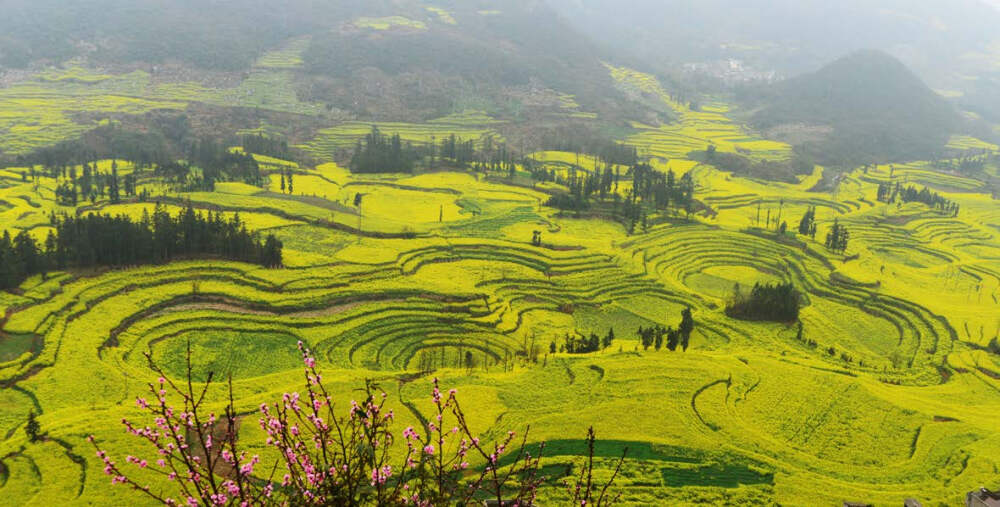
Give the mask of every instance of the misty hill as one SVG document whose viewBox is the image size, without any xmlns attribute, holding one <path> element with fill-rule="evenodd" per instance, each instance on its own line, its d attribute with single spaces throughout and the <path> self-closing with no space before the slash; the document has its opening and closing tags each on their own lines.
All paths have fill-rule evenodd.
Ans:
<svg viewBox="0 0 1000 507">
<path fill-rule="evenodd" d="M 961 87 L 966 83 L 959 75 L 974 75 L 997 56 L 979 54 L 1000 38 L 996 28 L 1000 23 L 1000 11 L 977 0 L 843 0 L 590 0 L 547 0 L 566 18 L 599 41 L 633 53 L 653 64 L 676 64 L 734 58 L 758 69 L 779 71 L 788 76 L 808 71 L 850 52 L 868 48 L 883 50 L 902 60 L 935 88 Z"/>
<path fill-rule="evenodd" d="M 455 20 L 444 24 L 433 18 L 419 26 L 374 30 L 347 24 L 338 29 L 316 33 L 304 57 L 306 70 L 313 79 L 313 87 L 306 93 L 321 96 L 354 95 L 341 103 L 362 104 L 362 114 L 382 119 L 393 112 L 387 109 L 386 99 L 394 95 L 406 98 L 393 109 L 407 109 L 411 120 L 425 119 L 448 112 L 457 100 L 466 101 L 464 107 L 487 110 L 494 116 L 521 118 L 531 114 L 531 109 L 559 109 L 560 95 L 568 94 L 586 110 L 606 116 L 618 116 L 629 101 L 617 89 L 603 61 L 617 59 L 565 22 L 543 2 L 517 0 L 498 6 L 488 1 L 439 2 Z M 392 12 L 414 20 L 424 20 L 427 15 L 426 5 L 414 2 L 396 2 Z M 377 89 L 370 88 L 372 82 L 378 83 Z"/>
<path fill-rule="evenodd" d="M 800 125 L 815 132 L 826 132 L 818 139 L 801 140 L 797 143 L 800 151 L 813 156 L 824 163 L 861 163 L 934 157 L 960 125 L 961 118 L 948 102 L 931 90 L 900 61 L 880 51 L 868 50 L 853 53 L 830 64 L 815 72 L 784 81 L 761 91 L 760 108 L 751 118 L 751 123 L 763 130 L 795 132 L 794 126 Z"/>
<path fill-rule="evenodd" d="M 323 105 L 336 119 L 353 118 L 369 121 L 425 121 L 468 109 L 484 111 L 491 116 L 538 130 L 573 122 L 573 115 L 598 115 L 605 126 L 620 126 L 647 113 L 617 89 L 603 61 L 623 62 L 558 16 L 545 2 L 538 0 L 512 0 L 501 5 L 487 0 L 291 0 L 276 3 L 259 0 L 141 0 L 98 0 L 66 3 L 60 0 L 7 0 L 0 18 L 0 76 L 5 69 L 40 69 L 72 60 L 116 74 L 158 67 L 166 80 L 187 80 L 193 77 L 214 86 L 233 86 L 242 80 L 261 56 L 295 41 L 304 42 L 300 65 L 283 69 L 298 100 Z M 504 133 L 508 138 L 538 137 L 522 130 Z"/>
</svg>

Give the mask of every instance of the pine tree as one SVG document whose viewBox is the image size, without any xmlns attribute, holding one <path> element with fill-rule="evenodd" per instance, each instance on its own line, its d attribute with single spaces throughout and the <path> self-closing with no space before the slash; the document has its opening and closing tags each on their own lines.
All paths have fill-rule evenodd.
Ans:
<svg viewBox="0 0 1000 507">
<path fill-rule="evenodd" d="M 811 235 L 815 225 L 815 215 L 816 211 L 815 207 L 810 207 L 806 212 L 800 222 L 798 230 L 800 235 Z"/>
<path fill-rule="evenodd" d="M 609 330 L 607 334 L 604 338 L 602 342 L 602 349 L 606 349 L 611 346 L 615 338 L 615 336 L 613 328 L 609 328 Z"/>
<path fill-rule="evenodd" d="M 695 324 L 690 307 L 686 307 L 682 312 L 682 320 L 678 330 L 681 336 L 681 343 L 683 350 L 687 350 L 689 344 L 690 336 L 695 326 Z"/>
<path fill-rule="evenodd" d="M 28 413 L 28 419 L 25 427 L 25 431 L 30 442 L 34 443 L 39 440 L 40 425 L 37 420 L 33 410 Z"/>
<path fill-rule="evenodd" d="M 112 203 L 116 204 L 120 203 L 119 180 L 117 164 L 115 161 L 112 161 L 112 167 L 111 178 L 109 184 L 109 197 Z"/>
<path fill-rule="evenodd" d="M 839 224 L 839 220 L 835 219 L 835 223 L 828 233 L 826 239 L 825 244 L 826 248 L 832 251 L 843 253 L 847 248 L 850 236 L 848 231 L 845 226 Z"/>
<path fill-rule="evenodd" d="M 675 351 L 680 343 L 681 339 L 681 333 L 677 330 L 672 329 L 674 328 L 668 328 L 667 333 L 667 348 L 671 351 Z"/>
</svg>

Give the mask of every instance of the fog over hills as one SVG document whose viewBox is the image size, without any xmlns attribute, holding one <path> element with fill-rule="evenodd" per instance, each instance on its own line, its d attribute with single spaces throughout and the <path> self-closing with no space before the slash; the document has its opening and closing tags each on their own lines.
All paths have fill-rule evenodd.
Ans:
<svg viewBox="0 0 1000 507">
<path fill-rule="evenodd" d="M 1000 12 L 979 0 L 956 0 L 947 2 L 947 9 L 937 0 L 848 0 L 833 2 L 821 0 L 707 0 L 696 2 L 677 0 L 547 0 L 565 16 L 592 36 L 614 46 L 628 50 L 655 63 L 681 63 L 715 59 L 738 58 L 756 67 L 775 69 L 790 75 L 815 68 L 857 49 L 882 49 L 902 59 L 936 87 L 955 83 L 954 74 L 965 72 L 998 37 L 997 28 L 1000 24 Z M 1000 4 L 997 0 L 990 0 L 994 8 Z"/>
</svg>

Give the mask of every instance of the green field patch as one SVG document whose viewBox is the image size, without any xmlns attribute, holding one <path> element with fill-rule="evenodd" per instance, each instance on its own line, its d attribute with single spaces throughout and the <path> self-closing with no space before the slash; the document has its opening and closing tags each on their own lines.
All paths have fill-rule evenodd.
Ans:
<svg viewBox="0 0 1000 507">
<path fill-rule="evenodd" d="M 774 474 L 769 472 L 761 472 L 745 465 L 733 464 L 707 464 L 699 466 L 679 467 L 666 467 L 661 470 L 663 482 L 667 487 L 685 487 L 689 486 L 706 487 L 735 488 L 746 485 L 774 484 Z"/>
<path fill-rule="evenodd" d="M 948 259 L 942 256 L 933 254 L 928 250 L 917 250 L 910 248 L 903 248 L 886 245 L 872 248 L 873 251 L 878 252 L 881 256 L 890 261 L 907 266 L 918 268 L 926 268 L 938 266 L 949 263 Z"/>
<path fill-rule="evenodd" d="M 34 336 L 29 334 L 15 334 L 11 335 L 5 334 L 0 334 L 0 363 L 16 360 L 23 355 L 27 353 L 32 352 L 35 347 L 36 341 Z"/>
<path fill-rule="evenodd" d="M 595 458 L 620 458 L 627 447 L 627 459 L 633 460 L 654 461 L 693 464 L 701 463 L 705 457 L 704 453 L 697 450 L 674 446 L 662 445 L 647 442 L 616 440 L 595 440 L 593 454 Z M 581 439 L 560 439 L 546 441 L 541 454 L 546 457 L 565 456 L 588 456 L 588 441 Z M 511 464 L 517 453 L 512 453 L 504 456 L 500 461 L 501 465 Z M 524 448 L 533 455 L 539 455 L 539 444 L 529 444 Z"/>
<path fill-rule="evenodd" d="M 587 335 L 595 333 L 601 336 L 606 335 L 609 329 L 614 329 L 618 339 L 635 339 L 635 332 L 640 326 L 645 327 L 654 326 L 656 322 L 638 315 L 628 310 L 629 305 L 626 301 L 602 306 L 586 305 L 581 305 L 574 308 L 573 316 L 577 331 Z"/>
<path fill-rule="evenodd" d="M 660 469 L 663 483 L 670 487 L 683 487 L 688 486 L 734 488 L 744 485 L 774 484 L 774 475 L 760 468 L 733 460 L 716 461 L 714 456 L 698 450 L 675 446 L 660 445 L 647 442 L 612 440 L 598 440 L 594 442 L 593 455 L 596 460 L 611 460 L 621 457 L 627 448 L 626 458 L 632 467 L 633 461 L 670 463 Z M 539 453 L 546 458 L 563 457 L 586 457 L 590 453 L 586 440 L 551 440 L 546 442 L 543 450 L 537 445 L 527 445 L 526 450 L 534 456 Z M 551 464 L 553 470 L 564 473 L 568 464 Z M 501 460 L 501 466 L 511 464 L 512 454 Z M 728 456 L 717 456 L 721 458 L 732 458 Z"/>
<path fill-rule="evenodd" d="M 356 242 L 356 238 L 352 235 L 340 231 L 308 225 L 297 225 L 277 229 L 273 231 L 277 238 L 282 241 L 285 251 L 286 262 L 292 265 L 300 265 L 298 257 L 302 254 L 312 254 L 323 259 L 333 259 L 335 253 L 348 245 Z M 315 259 L 315 257 L 307 256 L 306 261 Z"/>
<path fill-rule="evenodd" d="M 733 294 L 735 286 L 738 284 L 743 292 L 748 292 L 757 283 L 773 283 L 782 281 L 780 277 L 748 266 L 712 266 L 691 275 L 684 280 L 685 285 L 699 293 L 724 300 Z"/>
<path fill-rule="evenodd" d="M 235 379 L 246 379 L 292 369 L 302 364 L 296 345 L 298 337 L 285 333 L 271 330 L 253 331 L 211 329 L 202 331 L 190 330 L 152 344 L 154 360 L 163 367 L 164 371 L 174 378 L 183 378 L 186 373 L 185 361 L 188 339 L 191 345 L 193 370 L 198 380 L 204 380 L 209 372 L 214 372 L 215 378 L 223 379 L 230 375 Z"/>
<path fill-rule="evenodd" d="M 0 412 L 0 437 L 3 437 L 25 423 L 28 412 L 35 409 L 35 405 L 29 393 L 19 388 L 5 388 L 0 390 L 0 407 L 4 407 Z M 0 485 L 2 485 L 3 480 L 0 480 Z"/>
</svg>

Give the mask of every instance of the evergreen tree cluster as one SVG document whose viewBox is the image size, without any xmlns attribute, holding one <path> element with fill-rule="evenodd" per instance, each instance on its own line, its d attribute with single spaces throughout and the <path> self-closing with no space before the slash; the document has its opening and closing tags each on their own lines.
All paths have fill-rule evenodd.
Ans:
<svg viewBox="0 0 1000 507">
<path fill-rule="evenodd" d="M 27 422 L 25 426 L 25 432 L 30 442 L 34 443 L 39 441 L 41 436 L 40 434 L 41 430 L 40 424 L 37 420 L 34 410 L 29 411 Z"/>
<path fill-rule="evenodd" d="M 409 143 L 404 145 L 398 133 L 391 136 L 383 135 L 377 127 L 373 126 L 371 132 L 362 140 L 358 141 L 350 163 L 350 170 L 355 173 L 412 173 L 415 162 L 422 158 L 422 154 Z"/>
<path fill-rule="evenodd" d="M 614 331 L 612 327 L 604 337 L 600 337 L 596 333 L 592 333 L 587 337 L 576 338 L 568 334 L 565 337 L 564 352 L 572 354 L 582 354 L 600 351 L 611 346 L 615 338 Z M 555 343 L 554 341 L 550 347 L 550 350 L 554 349 Z"/>
<path fill-rule="evenodd" d="M 412 173 L 418 163 L 430 168 L 437 168 L 443 164 L 461 168 L 470 167 L 481 172 L 501 172 L 512 178 L 516 172 L 517 156 L 504 144 L 496 144 L 491 136 L 484 136 L 478 148 L 476 140 L 464 140 L 452 134 L 438 141 L 434 140 L 425 144 L 404 143 L 398 134 L 387 135 L 382 133 L 377 126 L 373 126 L 371 131 L 362 139 L 357 142 L 349 166 L 353 173 Z"/>
<path fill-rule="evenodd" d="M 834 224 L 828 233 L 825 241 L 825 245 L 828 250 L 841 253 L 846 251 L 849 241 L 850 236 L 849 232 L 845 226 L 839 223 L 839 219 L 835 219 Z"/>
<path fill-rule="evenodd" d="M 294 194 L 294 173 L 290 170 L 282 169 L 280 173 L 280 189 L 282 193 Z"/>
<path fill-rule="evenodd" d="M 243 151 L 247 153 L 254 153 L 284 160 L 292 160 L 294 159 L 286 139 L 274 138 L 258 134 L 243 136 L 241 140 Z"/>
<path fill-rule="evenodd" d="M 567 179 L 563 180 L 555 177 L 548 179 L 569 187 L 569 193 L 559 193 L 551 196 L 546 205 L 565 211 L 583 212 L 590 209 L 592 205 L 591 200 L 595 198 L 600 201 L 604 201 L 611 197 L 614 201 L 616 214 L 620 216 L 630 233 L 634 232 L 637 225 L 642 225 L 644 230 L 647 226 L 647 214 L 651 212 L 664 211 L 670 209 L 682 209 L 689 213 L 693 210 L 694 198 L 694 183 L 689 173 L 678 179 L 672 169 L 665 174 L 656 170 L 647 164 L 638 164 L 629 169 L 627 176 L 631 176 L 634 187 L 623 196 L 618 193 L 618 182 L 621 178 L 621 174 L 609 166 L 591 173 L 580 173 L 572 171 Z"/>
<path fill-rule="evenodd" d="M 64 180 L 57 187 L 55 191 L 57 203 L 64 206 L 75 206 L 81 201 L 88 199 L 93 203 L 99 198 L 107 197 L 112 203 L 119 203 L 124 196 L 136 196 L 136 175 L 128 174 L 123 178 L 119 176 L 117 161 L 112 161 L 110 171 L 100 171 L 96 163 L 92 165 L 88 163 L 83 163 L 79 176 L 75 167 L 62 167 L 58 169 L 58 173 L 50 176 Z M 24 176 L 26 180 L 29 173 L 32 180 L 38 176 L 32 167 Z"/>
<path fill-rule="evenodd" d="M 592 156 L 607 165 L 613 165 L 632 166 L 638 164 L 639 160 L 637 148 L 605 137 L 596 132 L 584 128 L 570 127 L 551 129 L 539 136 L 539 144 L 542 150 L 560 151 Z"/>
<path fill-rule="evenodd" d="M 677 329 L 670 327 L 665 327 L 658 325 L 647 328 L 640 326 L 637 332 L 640 342 L 644 350 L 648 350 L 652 346 L 657 352 L 665 345 L 668 350 L 674 351 L 680 346 L 685 352 L 689 345 L 690 337 L 695 325 L 690 308 L 686 308 L 681 312 L 682 320 Z"/>
<path fill-rule="evenodd" d="M 114 159 L 126 161 L 141 169 L 153 167 L 171 160 L 169 136 L 154 128 L 152 132 L 139 132 L 119 127 L 112 123 L 100 126 L 86 133 L 79 139 L 64 141 L 54 145 L 40 148 L 27 155 L 17 157 L 17 166 L 40 166 L 44 174 L 54 178 L 61 174 L 65 175 L 68 168 L 85 164 L 104 159 Z M 190 126 L 182 115 L 176 119 L 157 119 L 157 127 L 172 130 L 180 130 L 178 139 L 188 136 Z"/>
<path fill-rule="evenodd" d="M 919 202 L 939 211 L 950 214 L 954 216 L 958 214 L 959 208 L 958 204 L 925 187 L 920 189 L 912 185 L 904 187 L 898 182 L 894 185 L 887 183 L 880 183 L 878 189 L 877 198 L 880 201 L 892 204 L 898 201 L 904 203 L 915 202 Z"/>
<path fill-rule="evenodd" d="M 490 134 L 484 137 L 479 153 L 473 153 L 477 160 L 471 167 L 480 172 L 491 172 L 504 174 L 513 179 L 517 170 L 517 154 L 504 143 L 497 145 Z M 460 166 L 467 164 L 460 158 L 463 153 L 468 154 L 468 148 L 474 149 L 473 145 L 466 142 L 467 147 L 465 151 L 456 153 L 456 158 L 451 161 Z M 520 163 L 531 173 L 533 160 L 524 158 Z M 459 138 L 459 145 L 463 144 Z M 446 141 L 451 144 L 450 138 Z M 432 150 L 432 163 L 434 154 Z M 446 150 L 442 149 L 442 154 Z"/>
<path fill-rule="evenodd" d="M 808 209 L 801 220 L 798 229 L 799 234 L 814 238 L 817 232 L 816 217 L 816 208 L 813 206 Z"/>
<path fill-rule="evenodd" d="M 726 314 L 733 318 L 744 320 L 753 321 L 792 322 L 798 320 L 801 301 L 800 295 L 792 283 L 761 284 L 757 282 L 749 294 L 743 294 L 737 284 L 733 297 L 726 309 Z"/>
<path fill-rule="evenodd" d="M 980 173 L 986 169 L 987 165 L 996 160 L 998 156 L 985 149 L 977 153 L 967 153 L 957 158 L 941 160 L 934 162 L 934 167 L 941 170 L 958 172 L 964 174 L 975 174 Z"/>
<path fill-rule="evenodd" d="M 13 239 L 7 231 L 0 239 L 0 291 L 16 288 L 30 275 L 71 268 L 116 267 L 164 263 L 179 258 L 208 256 L 258 264 L 273 268 L 282 266 L 282 243 L 272 234 L 262 241 L 258 234 L 248 231 L 237 215 L 227 221 L 220 212 L 199 213 L 189 206 L 173 218 L 159 203 L 151 216 L 146 212 L 138 223 L 125 215 L 115 216 L 93 214 L 81 217 L 67 216 L 53 216 L 52 221 L 55 231 L 50 233 L 43 245 L 39 245 L 27 231 L 21 231 Z"/>
<path fill-rule="evenodd" d="M 463 166 L 478 159 L 474 140 L 470 140 L 464 141 L 457 138 L 455 134 L 451 134 L 450 136 L 442 140 L 440 150 L 440 157 L 454 161 L 458 165 Z"/>
<path fill-rule="evenodd" d="M 240 181 L 255 186 L 262 186 L 264 181 L 259 165 L 250 152 L 235 152 L 213 139 L 207 138 L 194 143 L 189 152 L 189 159 L 193 164 L 201 169 L 201 175 L 197 176 L 189 171 L 186 175 L 188 188 L 206 191 L 213 191 L 217 181 Z"/>
<path fill-rule="evenodd" d="M 249 153 L 232 152 L 222 143 L 208 137 L 190 143 L 184 154 L 189 162 L 179 162 L 171 157 L 160 135 L 121 133 L 114 127 L 102 127 L 84 136 L 98 137 L 99 147 L 95 149 L 80 140 L 64 142 L 52 147 L 40 149 L 28 156 L 19 158 L 19 163 L 30 166 L 22 175 L 24 181 L 34 180 L 41 175 L 63 180 L 57 187 L 56 198 L 60 205 L 73 206 L 88 199 L 92 202 L 106 197 L 116 204 L 125 196 L 137 196 L 139 179 L 145 169 L 152 169 L 155 176 L 161 177 L 184 190 L 199 190 L 212 191 L 217 181 L 239 181 L 258 186 L 264 184 L 258 163 Z M 133 165 L 133 172 L 120 177 L 118 171 L 118 160 L 129 162 Z M 112 159 L 111 170 L 101 171 L 95 160 Z M 194 166 L 201 170 L 193 171 Z"/>
<path fill-rule="evenodd" d="M 633 183 L 633 200 L 638 198 L 651 204 L 653 208 L 661 210 L 672 206 L 676 208 L 690 211 L 690 207 L 693 203 L 694 189 L 694 183 L 690 173 L 687 173 L 678 181 L 674 172 L 670 170 L 665 174 L 656 170 L 648 164 L 640 164 L 632 167 L 631 172 Z"/>
</svg>

